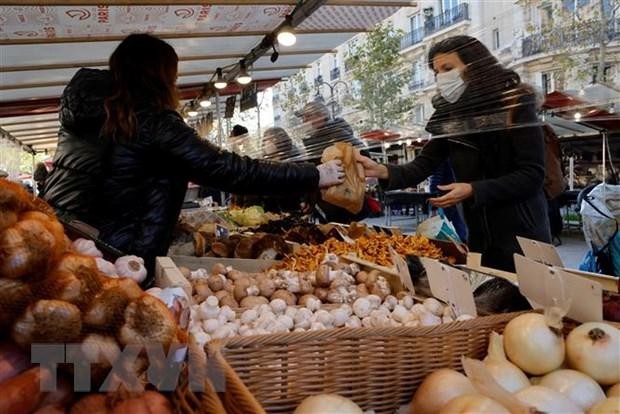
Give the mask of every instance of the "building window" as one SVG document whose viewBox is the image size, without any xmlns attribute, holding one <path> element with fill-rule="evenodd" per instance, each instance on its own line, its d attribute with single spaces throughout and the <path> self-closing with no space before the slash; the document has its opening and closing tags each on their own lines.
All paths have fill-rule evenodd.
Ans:
<svg viewBox="0 0 620 414">
<path fill-rule="evenodd" d="M 424 106 L 423 104 L 419 104 L 414 107 L 414 123 L 419 124 L 423 124 L 424 122 Z"/>
<path fill-rule="evenodd" d="M 444 13 L 448 11 L 453 9 L 459 5 L 460 1 L 458 0 L 442 0 L 442 4 L 441 2 L 442 8 L 442 12 Z"/>
<path fill-rule="evenodd" d="M 543 29 L 544 28 L 551 26 L 553 22 L 553 8 L 551 4 L 547 3 L 540 7 L 540 25 Z"/>
<path fill-rule="evenodd" d="M 500 48 L 501 46 L 500 40 L 500 36 L 499 29 L 494 29 L 492 33 L 493 41 L 493 50 L 496 50 Z"/>
<path fill-rule="evenodd" d="M 611 78 L 611 74 L 612 66 L 609 64 L 605 64 L 603 72 L 603 76 L 601 81 L 600 82 L 606 82 L 610 80 Z M 593 65 L 592 70 L 591 84 L 595 84 L 595 83 L 599 82 L 598 70 L 598 65 Z"/>
<path fill-rule="evenodd" d="M 553 74 L 551 73 L 542 73 L 541 76 L 541 84 L 544 95 L 546 95 L 554 91 L 554 81 Z"/>
<path fill-rule="evenodd" d="M 422 18 L 420 13 L 418 13 L 410 17 L 410 32 L 415 32 L 421 28 L 423 27 L 422 22 Z"/>
</svg>

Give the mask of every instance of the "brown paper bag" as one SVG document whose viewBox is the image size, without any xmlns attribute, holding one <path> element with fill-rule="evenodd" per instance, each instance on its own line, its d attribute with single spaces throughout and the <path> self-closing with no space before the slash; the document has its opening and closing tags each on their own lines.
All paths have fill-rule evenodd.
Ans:
<svg viewBox="0 0 620 414">
<path fill-rule="evenodd" d="M 321 160 L 324 163 L 338 158 L 342 161 L 345 173 L 345 180 L 342 184 L 321 190 L 323 200 L 329 203 L 345 209 L 354 214 L 359 213 L 362 209 L 365 196 L 365 178 L 363 168 L 355 159 L 355 150 L 350 143 L 337 143 L 324 150 Z"/>
</svg>

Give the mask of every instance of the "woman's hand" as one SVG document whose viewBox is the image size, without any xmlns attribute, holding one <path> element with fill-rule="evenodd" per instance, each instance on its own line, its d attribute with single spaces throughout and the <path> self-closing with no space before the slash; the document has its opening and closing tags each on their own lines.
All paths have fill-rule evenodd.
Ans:
<svg viewBox="0 0 620 414">
<path fill-rule="evenodd" d="M 356 150 L 356 161 L 363 165 L 365 177 L 379 178 L 384 180 L 389 178 L 389 172 L 386 166 L 381 164 L 377 163 L 369 158 L 362 155 Z"/>
<path fill-rule="evenodd" d="M 473 189 L 470 183 L 455 183 L 441 186 L 437 186 L 438 189 L 444 191 L 448 191 L 448 193 L 443 195 L 444 196 L 429 199 L 429 202 L 434 206 L 440 208 L 445 208 L 453 206 L 470 197 L 473 195 Z"/>
<path fill-rule="evenodd" d="M 324 188 L 329 187 L 340 184 L 344 181 L 344 175 L 345 175 L 341 160 L 332 160 L 317 166 L 319 173 L 319 188 Z"/>
</svg>

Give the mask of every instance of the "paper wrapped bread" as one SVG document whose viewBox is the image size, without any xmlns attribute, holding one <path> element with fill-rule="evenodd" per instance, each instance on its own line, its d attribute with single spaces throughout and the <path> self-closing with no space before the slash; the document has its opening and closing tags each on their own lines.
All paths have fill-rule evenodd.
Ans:
<svg viewBox="0 0 620 414">
<path fill-rule="evenodd" d="M 337 143 L 323 150 L 321 161 L 324 163 L 336 159 L 341 159 L 345 173 L 345 179 L 342 184 L 321 190 L 323 200 L 329 203 L 345 209 L 354 214 L 358 213 L 362 210 L 365 194 L 365 178 L 363 168 L 355 159 L 355 150 L 350 143 Z"/>
</svg>

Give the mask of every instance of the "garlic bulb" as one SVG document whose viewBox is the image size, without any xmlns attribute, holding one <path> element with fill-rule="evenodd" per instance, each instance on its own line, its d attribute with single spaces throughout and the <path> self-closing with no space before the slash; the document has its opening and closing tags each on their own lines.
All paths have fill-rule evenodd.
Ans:
<svg viewBox="0 0 620 414">
<path fill-rule="evenodd" d="M 287 307 L 287 303 L 282 299 L 275 299 L 270 302 L 270 304 L 271 308 L 274 313 L 278 314 L 282 314 L 286 311 Z"/>
<path fill-rule="evenodd" d="M 354 316 L 350 316 L 345 323 L 345 327 L 350 328 L 358 328 L 362 327 L 362 323 L 360 319 L 357 316 L 353 315 Z"/>
<path fill-rule="evenodd" d="M 104 258 L 102 253 L 96 246 L 94 241 L 82 238 L 79 238 L 72 242 L 72 246 L 77 252 L 88 256 L 95 257 Z"/>
<path fill-rule="evenodd" d="M 221 325 L 219 320 L 217 319 L 208 319 L 203 321 L 202 326 L 204 331 L 209 334 L 213 334 L 215 332 L 219 329 Z"/>
<path fill-rule="evenodd" d="M 135 256 L 130 255 L 121 257 L 116 260 L 115 265 L 117 272 L 120 277 L 125 277 L 130 278 L 139 283 L 143 282 L 146 278 L 147 274 L 147 270 L 144 266 L 144 262 L 142 258 Z"/>
<path fill-rule="evenodd" d="M 331 311 L 330 313 L 332 317 L 334 327 L 340 327 L 344 326 L 347 321 L 349 317 L 346 310 L 341 308 L 339 308 Z"/>
<path fill-rule="evenodd" d="M 360 318 L 364 318 L 368 316 L 372 310 L 371 303 L 369 299 L 370 295 L 369 296 L 357 299 L 353 304 L 353 310 L 356 315 Z"/>
<path fill-rule="evenodd" d="M 423 301 L 423 306 L 430 312 L 434 315 L 439 317 L 443 316 L 444 306 L 437 299 L 433 298 L 428 298 Z"/>
<path fill-rule="evenodd" d="M 377 295 L 372 294 L 367 296 L 366 297 L 366 298 L 369 302 L 372 310 L 376 309 L 381 305 L 382 301 L 381 297 L 380 297 Z"/>
<path fill-rule="evenodd" d="M 100 257 L 96 257 L 95 259 L 97 266 L 98 270 L 103 273 L 109 277 L 118 277 L 117 271 L 115 265 L 112 263 Z"/>
<path fill-rule="evenodd" d="M 258 319 L 258 312 L 254 309 L 251 309 L 244 311 L 241 316 L 241 321 L 244 325 L 248 325 L 252 323 Z"/>
</svg>

